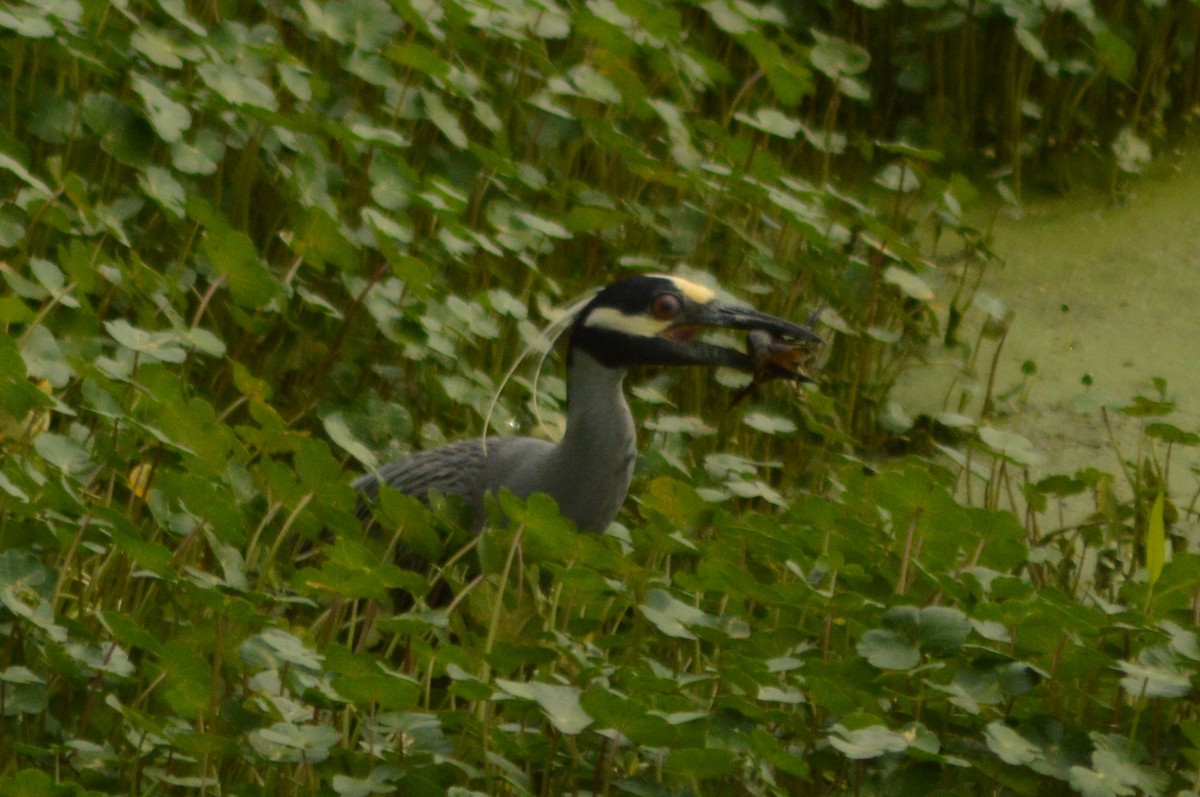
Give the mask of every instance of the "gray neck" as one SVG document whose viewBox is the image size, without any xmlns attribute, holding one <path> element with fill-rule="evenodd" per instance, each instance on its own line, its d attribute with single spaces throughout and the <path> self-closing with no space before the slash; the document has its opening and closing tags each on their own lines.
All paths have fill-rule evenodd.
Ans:
<svg viewBox="0 0 1200 797">
<path fill-rule="evenodd" d="M 582 530 L 602 531 L 612 521 L 624 500 L 632 477 L 636 456 L 636 437 L 634 423 L 622 389 L 625 370 L 605 367 L 583 351 L 572 351 L 567 378 L 568 403 L 566 429 L 548 462 L 554 472 L 546 476 L 562 489 L 557 498 L 564 515 L 572 518 Z"/>
</svg>

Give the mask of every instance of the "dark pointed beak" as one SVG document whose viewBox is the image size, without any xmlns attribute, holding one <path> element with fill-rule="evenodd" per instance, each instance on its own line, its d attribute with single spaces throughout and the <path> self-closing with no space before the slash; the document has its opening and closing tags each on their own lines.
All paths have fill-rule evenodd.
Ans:
<svg viewBox="0 0 1200 797">
<path fill-rule="evenodd" d="M 762 330 L 778 338 L 782 338 L 797 344 L 815 346 L 825 342 L 807 325 L 802 325 L 748 308 L 735 307 L 717 302 L 712 302 L 700 306 L 686 321 L 686 325 L 707 326 L 741 330 Z"/>
<path fill-rule="evenodd" d="M 813 381 L 811 377 L 801 371 L 798 364 L 811 358 L 810 352 L 825 341 L 808 324 L 802 325 L 748 308 L 736 307 L 716 302 L 710 302 L 696 307 L 663 337 L 671 340 L 675 362 L 726 367 L 755 374 L 756 378 L 787 379 L 803 382 Z M 689 338 L 699 327 L 709 327 L 751 331 L 753 339 L 748 344 L 745 352 Z M 797 362 L 795 368 L 785 363 Z M 774 350 L 782 350 L 784 354 L 776 354 Z"/>
</svg>

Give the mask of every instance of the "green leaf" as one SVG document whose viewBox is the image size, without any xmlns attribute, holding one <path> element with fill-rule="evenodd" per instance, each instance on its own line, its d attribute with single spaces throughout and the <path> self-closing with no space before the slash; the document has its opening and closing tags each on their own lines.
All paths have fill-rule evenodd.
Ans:
<svg viewBox="0 0 1200 797">
<path fill-rule="evenodd" d="M 698 417 L 694 416 L 661 415 L 646 422 L 646 427 L 654 431 L 675 434 L 684 434 L 692 436 L 706 436 L 715 434 L 716 430 Z"/>
<path fill-rule="evenodd" d="M 747 33 L 753 29 L 751 24 L 734 3 L 724 0 L 709 0 L 703 4 L 704 10 L 709 14 L 715 24 L 724 32 L 733 35 Z"/>
<path fill-rule="evenodd" d="M 650 513 L 664 516 L 674 529 L 685 529 L 694 527 L 708 508 L 693 486 L 680 481 L 666 477 L 658 477 L 651 481 L 644 493 L 646 510 Z"/>
<path fill-rule="evenodd" d="M 180 69 L 186 60 L 195 60 L 199 55 L 199 49 L 182 44 L 163 31 L 144 20 L 130 36 L 130 45 L 153 63 L 168 69 Z"/>
<path fill-rule="evenodd" d="M 571 83 L 581 95 L 595 101 L 607 104 L 619 104 L 623 97 L 614 84 L 589 64 L 580 64 L 570 70 L 568 76 Z"/>
<path fill-rule="evenodd" d="M 800 691 L 795 689 L 788 689 L 772 686 L 763 686 L 759 688 L 757 696 L 758 700 L 766 702 L 777 702 L 792 705 L 797 705 L 805 702 L 804 694 Z"/>
<path fill-rule="evenodd" d="M 988 426 L 981 426 L 978 431 L 979 440 L 995 455 L 1019 465 L 1038 465 L 1045 461 L 1045 456 L 1036 450 L 1033 443 L 1029 439 L 1015 433 L 1004 431 Z"/>
<path fill-rule="evenodd" d="M 240 71 L 230 64 L 219 62 L 207 62 L 198 66 L 198 73 L 216 96 L 227 103 L 270 111 L 276 111 L 277 101 L 273 90 L 256 76 Z"/>
<path fill-rule="evenodd" d="M 37 190 L 44 195 L 50 196 L 53 192 L 46 184 L 36 177 L 22 164 L 4 152 L 0 151 L 0 170 L 6 170 L 17 176 L 21 181 Z"/>
<path fill-rule="evenodd" d="M 188 31 L 200 37 L 205 37 L 209 32 L 191 17 L 183 0 L 158 0 L 158 4 L 164 12 Z"/>
<path fill-rule="evenodd" d="M 128 646 L 139 648 L 156 654 L 161 652 L 162 648 L 160 641 L 137 621 L 130 617 L 117 612 L 105 610 L 99 613 L 99 618 L 104 626 L 114 638 Z"/>
<path fill-rule="evenodd" d="M 372 794 L 394 794 L 399 792 L 397 782 L 404 777 L 404 771 L 389 764 L 385 764 L 372 769 L 366 778 L 358 779 L 342 775 L 334 775 L 331 781 L 331 785 L 334 791 L 342 797 L 366 797 Z"/>
<path fill-rule="evenodd" d="M 216 132 L 208 128 L 197 131 L 192 141 L 182 140 L 175 142 L 171 148 L 171 161 L 174 168 L 184 173 L 203 176 L 215 173 L 225 150 L 225 143 Z"/>
<path fill-rule="evenodd" d="M 22 357 L 28 370 L 28 375 L 36 379 L 46 379 L 54 388 L 64 388 L 76 373 L 67 361 L 59 344 L 49 329 L 40 325 L 30 329 L 21 352 Z"/>
<path fill-rule="evenodd" d="M 554 562 L 571 561 L 578 557 L 580 547 L 584 540 L 572 523 L 563 518 L 555 501 L 544 493 L 535 493 L 524 503 L 504 489 L 500 496 L 500 504 L 506 514 L 513 522 L 523 525 L 525 529 L 523 544 L 526 556 L 533 562 Z"/>
<path fill-rule="evenodd" d="M 830 745 L 851 759 L 856 760 L 872 759 L 890 753 L 902 752 L 908 748 L 908 741 L 906 737 L 881 725 L 873 725 L 851 730 L 839 723 L 834 725 L 828 738 Z"/>
<path fill-rule="evenodd" d="M 1134 699 L 1145 697 L 1156 698 L 1178 698 L 1186 696 L 1192 692 L 1192 667 L 1177 655 L 1171 647 L 1162 645 L 1148 648 L 1140 653 L 1136 661 L 1122 661 L 1117 664 L 1124 676 L 1121 680 L 1121 687 Z"/>
<path fill-rule="evenodd" d="M 788 503 L 785 497 L 766 483 L 760 480 L 753 480 L 731 479 L 725 483 L 725 487 L 734 495 L 744 498 L 761 498 L 780 507 L 787 507 Z"/>
<path fill-rule="evenodd" d="M 780 435 L 788 435 L 797 431 L 797 425 L 791 420 L 785 417 L 755 411 L 746 414 L 743 418 L 743 423 L 765 434 Z"/>
<path fill-rule="evenodd" d="M 812 92 L 813 88 L 811 74 L 800 58 L 784 53 L 776 43 L 756 30 L 750 30 L 740 37 L 739 42 L 751 53 L 760 69 L 765 73 L 776 99 L 785 107 L 793 107 Z"/>
<path fill-rule="evenodd" d="M 911 272 L 897 266 L 888 266 L 885 270 L 883 276 L 884 280 L 900 289 L 904 294 L 915 300 L 928 303 L 934 299 L 935 293 L 922 278 Z"/>
<path fill-rule="evenodd" d="M 1143 418 L 1148 417 L 1155 417 L 1167 415 L 1176 410 L 1173 402 L 1152 399 L 1142 396 L 1136 396 L 1131 404 L 1121 407 L 1120 412 L 1131 417 Z"/>
<path fill-rule="evenodd" d="M 0 604 L 17 617 L 22 619 L 44 632 L 54 642 L 66 642 L 67 630 L 55 622 L 52 602 L 56 580 L 51 571 L 29 553 L 21 549 L 10 549 L 0 552 Z"/>
<path fill-rule="evenodd" d="M 305 215 L 305 219 L 293 247 L 317 264 L 331 263 L 344 271 L 353 271 L 359 262 L 359 248 L 348 238 L 348 234 L 333 217 L 320 208 L 310 208 Z"/>
<path fill-rule="evenodd" d="M 920 663 L 920 651 L 917 645 L 903 635 L 894 631 L 885 629 L 871 629 L 864 633 L 856 646 L 856 651 L 878 669 L 907 670 L 912 669 Z"/>
<path fill-rule="evenodd" d="M 666 125 L 671 155 L 677 164 L 685 169 L 693 169 L 699 166 L 703 158 L 695 146 L 684 115 L 678 106 L 664 100 L 654 99 L 649 101 L 650 106 L 655 110 Z"/>
<path fill-rule="evenodd" d="M 811 30 L 815 43 L 810 53 L 810 63 L 819 71 L 831 78 L 836 78 L 861 74 L 869 68 L 871 59 L 869 52 L 860 46 L 835 36 L 829 35 L 815 29 Z"/>
<path fill-rule="evenodd" d="M 12 5 L 0 10 L 0 28 L 5 28 L 11 30 L 20 36 L 31 39 L 47 38 L 55 35 L 55 30 L 44 14 L 39 12 L 35 6 L 26 6 Z"/>
<path fill-rule="evenodd" d="M 964 644 L 972 629 L 969 618 L 960 610 L 950 607 L 933 606 L 918 610 L 910 605 L 891 608 L 884 616 L 885 628 L 868 630 L 859 641 L 857 651 L 873 665 L 881 669 L 909 670 L 920 664 L 922 653 L 939 657 L 950 655 Z"/>
<path fill-rule="evenodd" d="M 488 298 L 493 310 L 517 320 L 525 320 L 528 316 L 528 308 L 524 302 L 502 288 L 495 288 L 488 291 Z"/>
<path fill-rule="evenodd" d="M 49 692 L 45 680 L 29 669 L 21 666 L 12 666 L 0 672 L 0 687 L 5 693 L 5 708 L 4 715 L 10 717 L 24 714 L 36 716 L 44 713 L 49 705 Z"/>
<path fill-rule="evenodd" d="M 418 43 L 407 41 L 387 48 L 386 57 L 400 64 L 436 78 L 443 79 L 449 76 L 452 66 L 434 51 Z"/>
<path fill-rule="evenodd" d="M 793 139 L 801 130 L 803 126 L 799 120 L 788 116 L 775 109 L 767 108 L 758 109 L 753 115 L 738 113 L 734 115 L 735 119 L 754 128 L 778 137 L 786 139 Z"/>
<path fill-rule="evenodd" d="M 571 209 L 562 219 L 563 226 L 568 230 L 574 232 L 594 232 L 618 227 L 627 218 L 625 213 L 615 209 L 600 207 L 580 205 Z"/>
<path fill-rule="evenodd" d="M 1123 83 L 1129 83 L 1134 77 L 1136 70 L 1136 53 L 1133 47 L 1118 35 L 1106 27 L 1096 31 L 1094 35 L 1094 42 L 1097 58 L 1101 67 L 1117 80 Z"/>
<path fill-rule="evenodd" d="M 739 770 L 739 757 L 732 749 L 711 748 L 684 748 L 672 750 L 664 763 L 664 770 L 687 778 L 701 780 L 734 775 Z"/>
<path fill-rule="evenodd" d="M 930 162 L 939 162 L 945 157 L 941 151 L 929 148 L 919 147 L 902 140 L 900 141 L 891 141 L 877 142 L 876 146 L 879 150 L 906 158 Z M 957 204 L 957 200 L 953 192 L 948 191 L 946 195 L 947 201 Z"/>
<path fill-rule="evenodd" d="M 181 219 L 185 214 L 185 192 L 183 187 L 168 170 L 158 166 L 150 166 L 138 175 L 138 183 L 146 193 L 175 219 Z"/>
<path fill-rule="evenodd" d="M 23 218 L 17 214 L 6 211 L 0 207 L 0 247 L 9 248 L 15 247 L 25 235 L 26 228 Z M 4 297 L 12 301 L 13 297 Z"/>
<path fill-rule="evenodd" d="M 64 647 L 67 655 L 83 668 L 91 674 L 103 673 L 109 677 L 124 678 L 134 675 L 135 669 L 124 650 L 114 643 L 109 642 L 102 645 L 93 645 L 68 641 Z"/>
<path fill-rule="evenodd" d="M 330 725 L 298 725 L 281 720 L 266 728 L 254 730 L 249 734 L 248 741 L 257 754 L 267 761 L 282 763 L 318 763 L 327 759 L 333 748 L 341 739 L 342 733 Z"/>
<path fill-rule="evenodd" d="M 1047 63 L 1050 59 L 1049 54 L 1046 47 L 1033 31 L 1026 28 L 1018 24 L 1013 31 L 1018 44 L 1031 56 L 1039 63 Z"/>
<path fill-rule="evenodd" d="M 143 168 L 150 163 L 150 156 L 156 139 L 151 126 L 147 125 L 131 105 L 106 93 L 95 91 L 84 96 L 82 106 L 82 118 L 87 127 L 98 136 L 101 148 L 123 164 L 135 168 Z"/>
<path fill-rule="evenodd" d="M 580 733 L 592 724 L 593 720 L 583 708 L 580 701 L 581 690 L 574 686 L 553 684 L 541 682 L 520 682 L 498 679 L 495 684 L 507 694 L 536 702 L 552 725 L 562 734 L 572 736 Z"/>
<path fill-rule="evenodd" d="M 1149 437 L 1161 440 L 1167 443 L 1189 447 L 1200 446 L 1200 434 L 1186 431 L 1172 424 L 1163 422 L 1146 423 L 1145 434 Z"/>
<path fill-rule="evenodd" d="M 1091 758 L 1092 767 L 1072 766 L 1069 771 L 1069 781 L 1071 786 L 1085 797 L 1130 797 L 1135 794 L 1159 795 L 1169 782 L 1166 773 L 1140 763 L 1145 751 L 1136 745 L 1131 745 L 1128 739 L 1115 734 L 1109 735 L 1092 732 L 1091 736 L 1096 746 Z"/>
<path fill-rule="evenodd" d="M 340 537 L 327 549 L 319 570 L 303 569 L 296 574 L 297 581 L 306 589 L 314 589 L 343 598 L 370 598 L 376 600 L 385 600 L 390 590 L 402 589 L 416 596 L 426 591 L 425 578 L 417 574 L 403 569 L 394 564 L 378 561 L 378 552 L 345 537 Z M 402 544 L 406 550 L 428 559 L 435 559 L 437 555 L 426 555 L 426 533 L 433 539 L 428 544 L 434 551 L 440 542 L 435 533 L 420 525 L 419 519 L 416 523 L 405 523 L 401 528 L 403 532 Z"/>
<path fill-rule="evenodd" d="M 969 619 L 964 612 L 956 608 L 943 606 L 929 606 L 920 610 L 918 625 L 918 639 L 922 651 L 934 656 L 946 656 L 951 654 L 963 645 L 972 630 L 972 626 Z"/>
<path fill-rule="evenodd" d="M 328 646 L 325 652 L 325 671 L 336 674 L 332 681 L 333 688 L 343 697 L 361 706 L 374 707 L 387 711 L 393 711 L 410 707 L 416 703 L 422 692 L 422 685 L 410 677 L 390 669 L 376 656 L 352 652 L 340 645 Z"/>
<path fill-rule="evenodd" d="M 440 95 L 422 88 L 420 95 L 423 100 L 426 113 L 429 119 L 445 136 L 449 142 L 459 149 L 465 149 L 468 144 L 468 139 L 462 127 L 458 117 L 447 108 Z"/>
<path fill-rule="evenodd" d="M 28 494 L 15 484 L 6 476 L 0 471 L 0 490 L 12 497 L 23 503 L 29 503 L 29 498 Z"/>
<path fill-rule="evenodd" d="M 75 309 L 80 306 L 78 299 L 71 295 L 71 290 L 76 286 L 67 284 L 64 274 L 59 267 L 50 261 L 42 258 L 30 258 L 30 269 L 39 284 L 45 288 L 50 297 L 67 307 Z"/>
<path fill-rule="evenodd" d="M 716 627 L 717 623 L 714 618 L 701 610 L 677 600 L 670 593 L 660 589 L 650 589 L 646 596 L 645 602 L 639 605 L 639 610 L 663 633 L 671 637 L 691 640 L 697 638 L 688 628 L 696 626 Z"/>
<path fill-rule="evenodd" d="M 989 748 L 1005 763 L 1018 766 L 1029 765 L 1040 760 L 1042 756 L 1041 749 L 1017 732 L 1000 721 L 994 721 L 987 726 L 985 733 L 985 739 Z"/>
<path fill-rule="evenodd" d="M 34 447 L 40 456 L 57 469 L 70 476 L 77 477 L 93 466 L 88 450 L 71 438 L 57 434 L 48 432 L 40 435 L 34 440 Z"/>
<path fill-rule="evenodd" d="M 581 697 L 581 703 L 600 729 L 618 730 L 637 744 L 649 744 L 664 743 L 675 738 L 673 731 L 664 718 L 648 715 L 646 706 L 639 696 L 618 695 L 606 689 L 592 686 Z"/>
<path fill-rule="evenodd" d="M 123 319 L 103 322 L 105 329 L 121 345 L 146 357 L 164 362 L 181 363 L 187 358 L 187 353 L 177 334 L 172 332 L 153 332 L 136 328 Z"/>
<path fill-rule="evenodd" d="M 281 668 L 288 665 L 315 671 L 320 670 L 324 658 L 309 648 L 297 637 L 281 629 L 269 628 L 245 640 L 240 648 L 241 659 L 250 667 L 259 669 L 272 668 Z"/>
<path fill-rule="evenodd" d="M 214 557 L 221 569 L 221 583 L 228 589 L 238 591 L 246 591 L 250 585 L 247 578 L 244 558 L 240 549 L 222 542 L 210 531 L 206 531 L 205 538 Z"/>
<path fill-rule="evenodd" d="M 921 185 L 921 181 L 911 166 L 905 162 L 893 162 L 884 167 L 875 177 L 875 183 L 890 191 L 901 193 L 907 193 L 917 190 Z"/>
<path fill-rule="evenodd" d="M 203 222 L 208 228 L 201 242 L 201 249 L 213 267 L 224 279 L 235 302 L 245 307 L 257 309 L 263 307 L 276 297 L 278 288 L 270 271 L 260 258 L 253 242 L 245 233 L 228 228 L 220 218 L 206 213 Z M 189 213 L 195 215 L 196 202 L 189 203 Z"/>
<path fill-rule="evenodd" d="M 64 797 L 78 793 L 74 788 L 63 786 L 57 786 L 48 775 L 43 772 L 31 769 L 25 769 L 10 777 L 0 777 L 0 797 Z M 0 9 L 0 26 L 4 26 L 6 13 Z"/>
<path fill-rule="evenodd" d="M 524 211 L 518 211 L 513 215 L 520 221 L 532 229 L 542 233 L 548 237 L 562 239 L 569 239 L 573 236 L 570 231 L 562 225 L 552 220 Z"/>
<path fill-rule="evenodd" d="M 125 517 L 115 512 L 99 512 L 110 525 L 109 532 L 116 548 L 137 562 L 144 568 L 163 577 L 170 577 L 174 572 L 172 567 L 173 551 L 157 542 L 145 539 L 136 531 Z"/>
<path fill-rule="evenodd" d="M 192 119 L 191 114 L 185 106 L 170 99 L 165 92 L 149 79 L 135 72 L 130 79 L 133 90 L 142 98 L 148 119 L 161 139 L 171 144 L 180 140 L 184 131 L 190 127 Z"/>
</svg>

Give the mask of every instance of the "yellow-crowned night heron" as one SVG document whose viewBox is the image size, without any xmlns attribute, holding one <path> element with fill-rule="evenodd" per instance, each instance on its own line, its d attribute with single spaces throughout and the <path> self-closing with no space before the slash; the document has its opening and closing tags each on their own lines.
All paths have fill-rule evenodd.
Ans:
<svg viewBox="0 0 1200 797">
<path fill-rule="evenodd" d="M 625 499 L 635 465 L 635 426 L 621 386 L 626 372 L 634 366 L 720 365 L 749 372 L 762 369 L 747 353 L 693 339 L 702 326 L 761 331 L 806 347 L 821 342 L 811 328 L 749 309 L 723 304 L 709 288 L 677 277 L 655 275 L 628 278 L 603 288 L 578 312 L 572 324 L 567 355 L 567 415 L 564 435 L 557 444 L 529 437 L 496 437 L 467 439 L 388 463 L 352 485 L 369 499 L 376 497 L 380 483 L 423 500 L 433 491 L 462 497 L 470 507 L 476 528 L 483 524 L 485 495 L 506 489 L 522 499 L 540 491 L 555 499 L 562 514 L 584 531 L 603 531 L 616 516 Z M 799 372 L 780 375 L 805 380 Z"/>
</svg>

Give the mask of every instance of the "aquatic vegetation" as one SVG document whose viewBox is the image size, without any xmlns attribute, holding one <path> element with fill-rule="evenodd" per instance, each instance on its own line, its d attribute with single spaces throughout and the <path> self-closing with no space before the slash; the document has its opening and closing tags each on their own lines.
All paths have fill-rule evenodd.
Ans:
<svg viewBox="0 0 1200 797">
<path fill-rule="evenodd" d="M 1127 456 L 1132 499 L 1120 499 L 1101 470 L 1026 480 L 1032 445 L 976 418 L 956 418 L 946 460 L 881 455 L 899 440 L 887 417 L 887 393 L 909 347 L 956 330 L 935 328 L 932 285 L 949 276 L 963 313 L 993 255 L 961 210 L 983 190 L 1018 195 L 1028 163 L 1057 146 L 1094 148 L 1112 168 L 1135 172 L 1162 124 L 1183 120 L 1194 101 L 1196 8 L 918 4 L 779 7 L 746 3 L 506 2 L 100 3 L 59 0 L 0 8 L 0 278 L 0 635 L 0 794 L 933 793 L 1167 793 L 1195 787 L 1200 735 L 1195 716 L 1197 567 L 1188 506 L 1162 487 L 1171 448 L 1197 444 L 1160 396 L 1130 403 L 1162 456 Z M 650 376 L 633 389 L 647 453 L 623 521 L 606 536 L 577 535 L 544 498 L 497 501 L 509 521 L 473 539 L 449 502 L 427 506 L 384 492 L 378 518 L 433 568 L 423 573 L 394 565 L 394 540 L 363 533 L 349 475 L 402 452 L 480 431 L 506 364 L 547 347 L 541 329 L 573 296 L 625 269 L 709 276 L 772 313 L 802 319 L 818 304 L 831 341 L 816 386 L 797 388 L 787 380 Z M 562 381 L 531 364 L 501 393 L 490 423 L 501 430 L 551 431 L 564 401 Z M 1055 522 L 1058 500 L 1090 494 L 1095 516 L 1071 527 Z M 765 346 L 754 355 L 766 368 L 808 369 L 808 354 Z M 1013 171 L 993 184 L 970 166 L 990 146 Z M 961 501 L 960 478 L 984 493 Z M 401 591 L 415 604 L 391 612 Z"/>
</svg>

